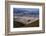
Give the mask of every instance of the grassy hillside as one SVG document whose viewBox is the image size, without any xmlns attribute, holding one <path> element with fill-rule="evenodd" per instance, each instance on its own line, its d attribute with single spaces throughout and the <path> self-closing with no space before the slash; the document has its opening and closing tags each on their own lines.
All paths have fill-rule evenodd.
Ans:
<svg viewBox="0 0 46 36">
<path fill-rule="evenodd" d="M 13 24 L 14 28 L 17 27 L 38 27 L 39 25 L 39 20 L 38 20 L 36 21 L 35 21 L 26 25 L 27 24 L 20 23 L 22 22 L 13 21 L 14 23 L 13 22 L 14 26 Z"/>
</svg>

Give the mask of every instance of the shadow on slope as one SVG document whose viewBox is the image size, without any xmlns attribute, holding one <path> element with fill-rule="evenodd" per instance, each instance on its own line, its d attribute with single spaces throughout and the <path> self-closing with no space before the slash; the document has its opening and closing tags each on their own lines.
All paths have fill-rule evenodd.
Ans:
<svg viewBox="0 0 46 36">
<path fill-rule="evenodd" d="M 39 27 L 39 20 L 37 20 L 33 22 L 28 24 L 24 24 L 20 22 L 14 21 L 13 20 L 14 24 L 13 22 L 14 26 L 13 24 L 14 28 L 19 27 Z"/>
</svg>

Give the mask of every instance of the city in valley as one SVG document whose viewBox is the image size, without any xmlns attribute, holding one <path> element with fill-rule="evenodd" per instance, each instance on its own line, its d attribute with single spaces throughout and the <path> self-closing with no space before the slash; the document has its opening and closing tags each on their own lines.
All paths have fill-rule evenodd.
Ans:
<svg viewBox="0 0 46 36">
<path fill-rule="evenodd" d="M 39 9 L 37 8 L 14 8 L 13 11 L 14 12 L 13 15 L 13 24 L 14 28 L 17 27 L 38 27 L 39 25 Z"/>
<path fill-rule="evenodd" d="M 15 16 L 14 19 L 14 24 L 15 24 L 17 28 L 17 26 L 20 27 L 18 26 L 22 27 L 20 26 L 24 27 L 22 26 L 29 27 L 33 27 L 37 26 L 35 27 L 39 26 L 39 18 L 38 17 L 34 17 L 24 16 Z"/>
</svg>

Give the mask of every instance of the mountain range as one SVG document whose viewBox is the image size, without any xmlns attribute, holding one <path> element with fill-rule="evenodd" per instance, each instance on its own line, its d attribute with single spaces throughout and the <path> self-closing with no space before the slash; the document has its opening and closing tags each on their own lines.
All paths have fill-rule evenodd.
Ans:
<svg viewBox="0 0 46 36">
<path fill-rule="evenodd" d="M 36 16 L 39 16 L 39 9 L 37 8 L 13 8 L 13 12 L 14 16 L 34 16 L 32 15 Z"/>
</svg>

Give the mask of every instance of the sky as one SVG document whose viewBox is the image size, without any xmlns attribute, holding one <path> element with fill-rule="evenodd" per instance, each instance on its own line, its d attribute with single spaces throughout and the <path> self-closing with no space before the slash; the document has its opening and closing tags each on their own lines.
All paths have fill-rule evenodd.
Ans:
<svg viewBox="0 0 46 36">
<path fill-rule="evenodd" d="M 31 16 L 36 15 L 34 16 L 39 16 L 39 9 L 37 8 L 13 8 L 13 12 L 14 16 Z"/>
</svg>

